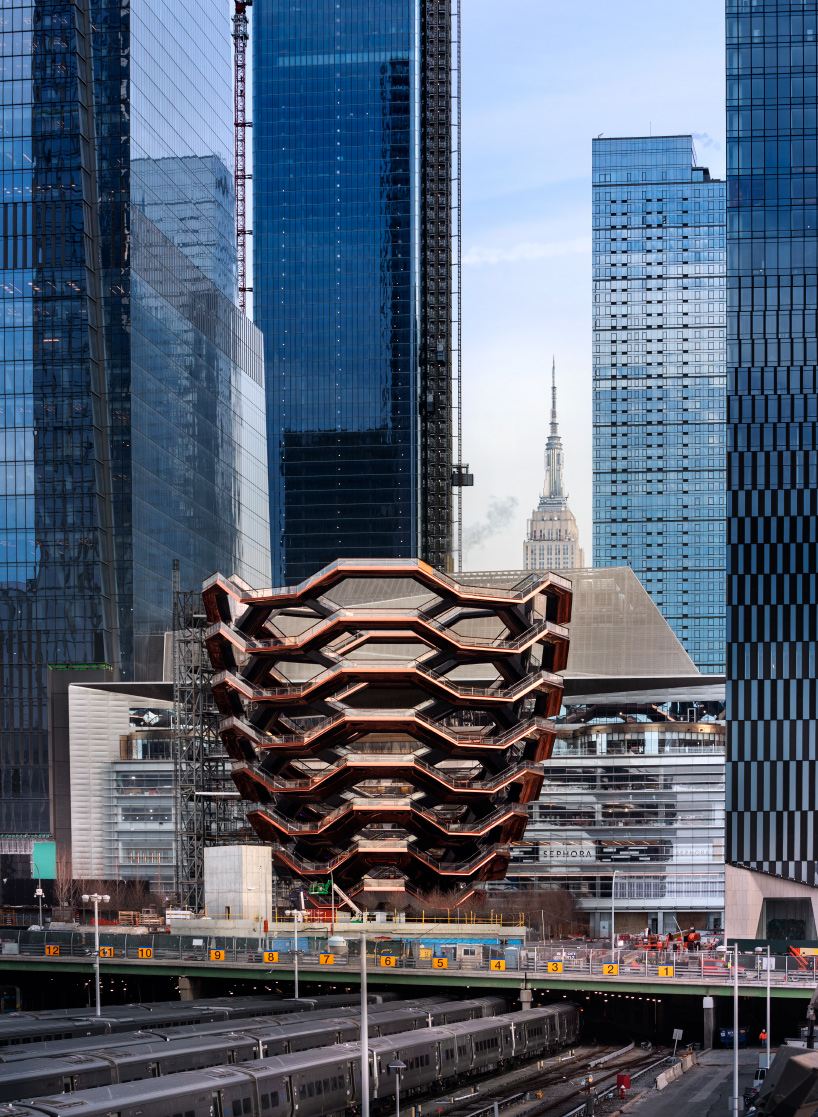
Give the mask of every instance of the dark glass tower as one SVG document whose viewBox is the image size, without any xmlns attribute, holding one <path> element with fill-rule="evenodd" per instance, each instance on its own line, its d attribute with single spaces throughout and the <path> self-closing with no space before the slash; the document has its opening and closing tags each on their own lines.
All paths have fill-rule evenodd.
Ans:
<svg viewBox="0 0 818 1117">
<path fill-rule="evenodd" d="M 258 0 L 253 8 L 254 258 L 254 316 L 265 337 L 273 584 L 293 584 L 341 556 L 420 557 L 445 567 L 451 552 L 452 455 L 451 342 L 451 6 L 449 0 L 308 0 L 295 7 L 272 0 Z"/>
<path fill-rule="evenodd" d="M 789 4 L 773 0 L 727 0 L 728 237 L 728 618 L 728 688 L 727 859 L 733 863 L 809 884 L 816 883 L 816 761 L 818 757 L 816 537 L 818 530 L 818 334 L 818 160 L 816 134 L 818 43 L 818 4 L 813 0 Z"/>
<path fill-rule="evenodd" d="M 4 34 L 0 94 L 4 158 L 0 175 L 3 217 L 0 546 L 0 834 L 50 834 L 66 823 L 56 816 L 48 766 L 65 789 L 62 746 L 50 733 L 48 693 L 67 672 L 92 667 L 107 679 L 158 677 L 164 632 L 170 628 L 172 564 L 179 559 L 183 585 L 195 585 L 217 568 L 243 568 L 249 580 L 269 572 L 262 356 L 258 331 L 235 308 L 232 166 L 233 124 L 229 11 L 216 1 L 8 0 L 0 8 Z"/>
</svg>

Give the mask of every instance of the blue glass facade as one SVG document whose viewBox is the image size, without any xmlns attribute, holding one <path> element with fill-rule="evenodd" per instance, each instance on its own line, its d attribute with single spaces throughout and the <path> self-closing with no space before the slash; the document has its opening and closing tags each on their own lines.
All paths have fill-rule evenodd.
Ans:
<svg viewBox="0 0 818 1117">
<path fill-rule="evenodd" d="M 197 585 L 216 568 L 242 570 L 248 581 L 269 577 L 263 373 L 260 334 L 234 307 L 235 253 L 226 239 L 231 221 L 232 93 L 229 13 L 215 2 L 70 4 L 62 0 L 11 1 L 0 6 L 4 29 L 0 67 L 3 220 L 0 547 L 0 833 L 50 832 L 48 677 L 52 666 L 108 663 L 115 678 L 157 677 L 164 633 L 171 625 L 171 563 L 179 558 L 183 585 Z"/>
<path fill-rule="evenodd" d="M 696 167 L 691 136 L 598 139 L 593 141 L 593 283 L 594 565 L 632 567 L 701 672 L 722 673 L 725 655 L 725 184 L 711 179 L 706 169 Z"/>
<path fill-rule="evenodd" d="M 818 474 L 818 161 L 816 131 L 818 104 L 818 5 L 813 1 L 727 0 L 728 247 L 728 402 L 729 406 L 728 605 L 728 703 L 727 856 L 730 861 L 809 884 L 816 884 L 815 773 L 818 745 L 816 558 Z"/>
<path fill-rule="evenodd" d="M 422 554 L 438 564 L 448 551 L 451 495 L 450 402 L 450 12 L 448 3 L 425 5 L 418 0 L 310 0 L 296 7 L 273 0 L 258 0 L 253 9 L 254 317 L 265 337 L 273 583 L 293 584 L 340 556 L 401 557 Z M 442 538 L 426 542 L 429 500 L 439 502 Z"/>
</svg>

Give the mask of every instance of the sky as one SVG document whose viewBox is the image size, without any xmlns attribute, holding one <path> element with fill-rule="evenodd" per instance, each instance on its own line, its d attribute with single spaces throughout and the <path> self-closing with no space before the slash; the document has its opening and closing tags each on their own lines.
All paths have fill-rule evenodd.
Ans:
<svg viewBox="0 0 818 1117">
<path fill-rule="evenodd" d="M 565 451 L 567 488 L 589 564 L 592 538 L 591 321 L 591 139 L 595 136 L 694 134 L 699 165 L 709 166 L 713 178 L 724 176 L 724 5 L 717 0 L 689 0 L 682 6 L 635 0 L 612 5 L 609 0 L 465 0 L 462 19 L 463 234 L 463 455 L 475 476 L 475 488 L 464 490 L 464 570 L 520 569 L 527 518 L 536 505 L 543 482 L 543 452 L 547 433 L 551 357 L 556 356 L 560 430 Z"/>
</svg>

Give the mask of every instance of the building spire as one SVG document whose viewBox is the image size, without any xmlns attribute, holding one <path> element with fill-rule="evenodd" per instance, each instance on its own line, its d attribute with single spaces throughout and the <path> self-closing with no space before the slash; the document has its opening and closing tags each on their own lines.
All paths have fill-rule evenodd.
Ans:
<svg viewBox="0 0 818 1117">
<path fill-rule="evenodd" d="M 550 424 L 545 446 L 544 463 L 545 480 L 538 506 L 527 523 L 527 537 L 524 543 L 524 566 L 528 570 L 580 568 L 584 566 L 584 553 L 579 544 L 579 535 L 575 517 L 568 505 L 563 472 L 563 449 L 558 428 L 557 405 L 556 368 L 555 358 L 552 354 Z"/>
<path fill-rule="evenodd" d="M 550 433 L 546 442 L 545 455 L 545 483 L 542 498 L 544 502 L 565 504 L 567 498 L 564 490 L 563 467 L 563 453 L 561 441 L 558 431 L 557 412 L 557 396 L 555 366 L 555 357 L 552 357 Z"/>
<path fill-rule="evenodd" d="M 555 358 L 552 354 L 552 381 L 551 390 L 552 394 L 551 413 L 551 435 L 557 435 L 557 395 L 555 377 Z"/>
</svg>

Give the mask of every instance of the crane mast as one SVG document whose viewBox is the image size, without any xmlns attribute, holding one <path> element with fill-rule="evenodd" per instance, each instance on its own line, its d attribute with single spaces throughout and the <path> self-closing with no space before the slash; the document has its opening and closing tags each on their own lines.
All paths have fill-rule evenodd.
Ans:
<svg viewBox="0 0 818 1117">
<path fill-rule="evenodd" d="M 247 286 L 246 239 L 250 232 L 246 226 L 246 181 L 253 176 L 246 174 L 246 129 L 252 126 L 246 118 L 246 53 L 249 36 L 247 11 L 253 0 L 236 0 L 233 21 L 234 60 L 235 173 L 236 223 L 239 307 L 246 314 L 247 292 L 253 289 Z"/>
</svg>

